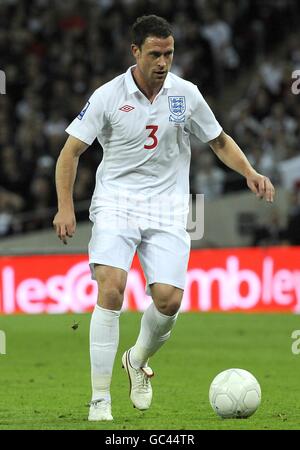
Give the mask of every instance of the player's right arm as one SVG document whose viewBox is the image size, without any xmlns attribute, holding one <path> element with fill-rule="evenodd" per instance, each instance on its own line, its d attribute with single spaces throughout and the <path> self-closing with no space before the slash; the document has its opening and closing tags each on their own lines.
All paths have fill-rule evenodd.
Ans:
<svg viewBox="0 0 300 450">
<path fill-rule="evenodd" d="M 58 204 L 58 211 L 54 218 L 53 223 L 57 236 L 61 239 L 64 244 L 67 244 L 67 237 L 72 237 L 75 232 L 76 222 L 73 200 L 73 189 L 76 176 L 78 163 L 80 155 L 88 148 L 88 144 L 72 136 L 69 136 L 58 158 L 56 165 L 55 179 Z"/>
</svg>

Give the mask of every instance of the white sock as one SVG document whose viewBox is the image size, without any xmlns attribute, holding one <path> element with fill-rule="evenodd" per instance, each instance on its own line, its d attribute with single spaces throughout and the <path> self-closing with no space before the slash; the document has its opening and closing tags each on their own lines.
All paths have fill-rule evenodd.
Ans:
<svg viewBox="0 0 300 450">
<path fill-rule="evenodd" d="M 140 332 L 136 343 L 130 353 L 130 363 L 135 368 L 139 368 L 145 366 L 149 357 L 151 357 L 166 341 L 170 336 L 171 330 L 175 323 L 178 315 L 178 313 L 172 316 L 165 315 L 159 312 L 153 302 L 147 309 L 142 316 Z"/>
<path fill-rule="evenodd" d="M 111 401 L 110 392 L 110 386 L 114 361 L 118 346 L 119 340 L 119 323 L 120 311 L 108 310 L 96 305 L 91 318 L 90 329 L 90 348 L 91 370 L 92 392 L 92 401 L 98 399 L 102 398 L 110 402 Z"/>
</svg>

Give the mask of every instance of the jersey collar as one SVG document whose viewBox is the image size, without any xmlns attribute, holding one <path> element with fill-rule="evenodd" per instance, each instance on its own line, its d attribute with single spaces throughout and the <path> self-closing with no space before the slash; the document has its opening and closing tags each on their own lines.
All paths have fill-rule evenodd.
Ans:
<svg viewBox="0 0 300 450">
<path fill-rule="evenodd" d="M 139 90 L 135 82 L 134 81 L 132 74 L 131 69 L 135 67 L 135 65 L 130 67 L 129 67 L 125 74 L 125 81 L 129 94 L 132 94 L 139 91 Z M 171 80 L 169 74 L 169 72 L 164 82 L 162 89 L 169 89 L 171 86 Z"/>
</svg>

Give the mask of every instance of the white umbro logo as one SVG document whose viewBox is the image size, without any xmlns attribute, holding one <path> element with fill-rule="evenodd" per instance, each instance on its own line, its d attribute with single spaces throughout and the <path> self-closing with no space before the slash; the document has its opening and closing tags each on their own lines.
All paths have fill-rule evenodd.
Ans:
<svg viewBox="0 0 300 450">
<path fill-rule="evenodd" d="M 129 112 L 134 109 L 136 109 L 132 106 L 129 105 L 125 105 L 120 108 L 118 109 L 121 111 L 125 112 Z"/>
</svg>

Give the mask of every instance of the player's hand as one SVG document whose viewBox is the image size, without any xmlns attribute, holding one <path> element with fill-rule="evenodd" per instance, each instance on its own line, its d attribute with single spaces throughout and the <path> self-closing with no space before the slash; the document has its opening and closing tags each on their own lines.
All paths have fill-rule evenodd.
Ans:
<svg viewBox="0 0 300 450">
<path fill-rule="evenodd" d="M 67 238 L 71 238 L 74 235 L 76 227 L 76 220 L 75 215 L 73 211 L 69 211 L 63 210 L 65 211 L 58 211 L 54 218 L 53 223 L 56 233 L 60 240 L 66 245 L 67 243 Z"/>
<path fill-rule="evenodd" d="M 253 173 L 246 178 L 247 180 L 247 184 L 249 188 L 257 197 L 261 199 L 265 199 L 267 202 L 271 202 L 271 204 L 274 200 L 275 193 L 275 189 L 272 183 L 268 177 L 261 175 L 256 172 Z"/>
</svg>

